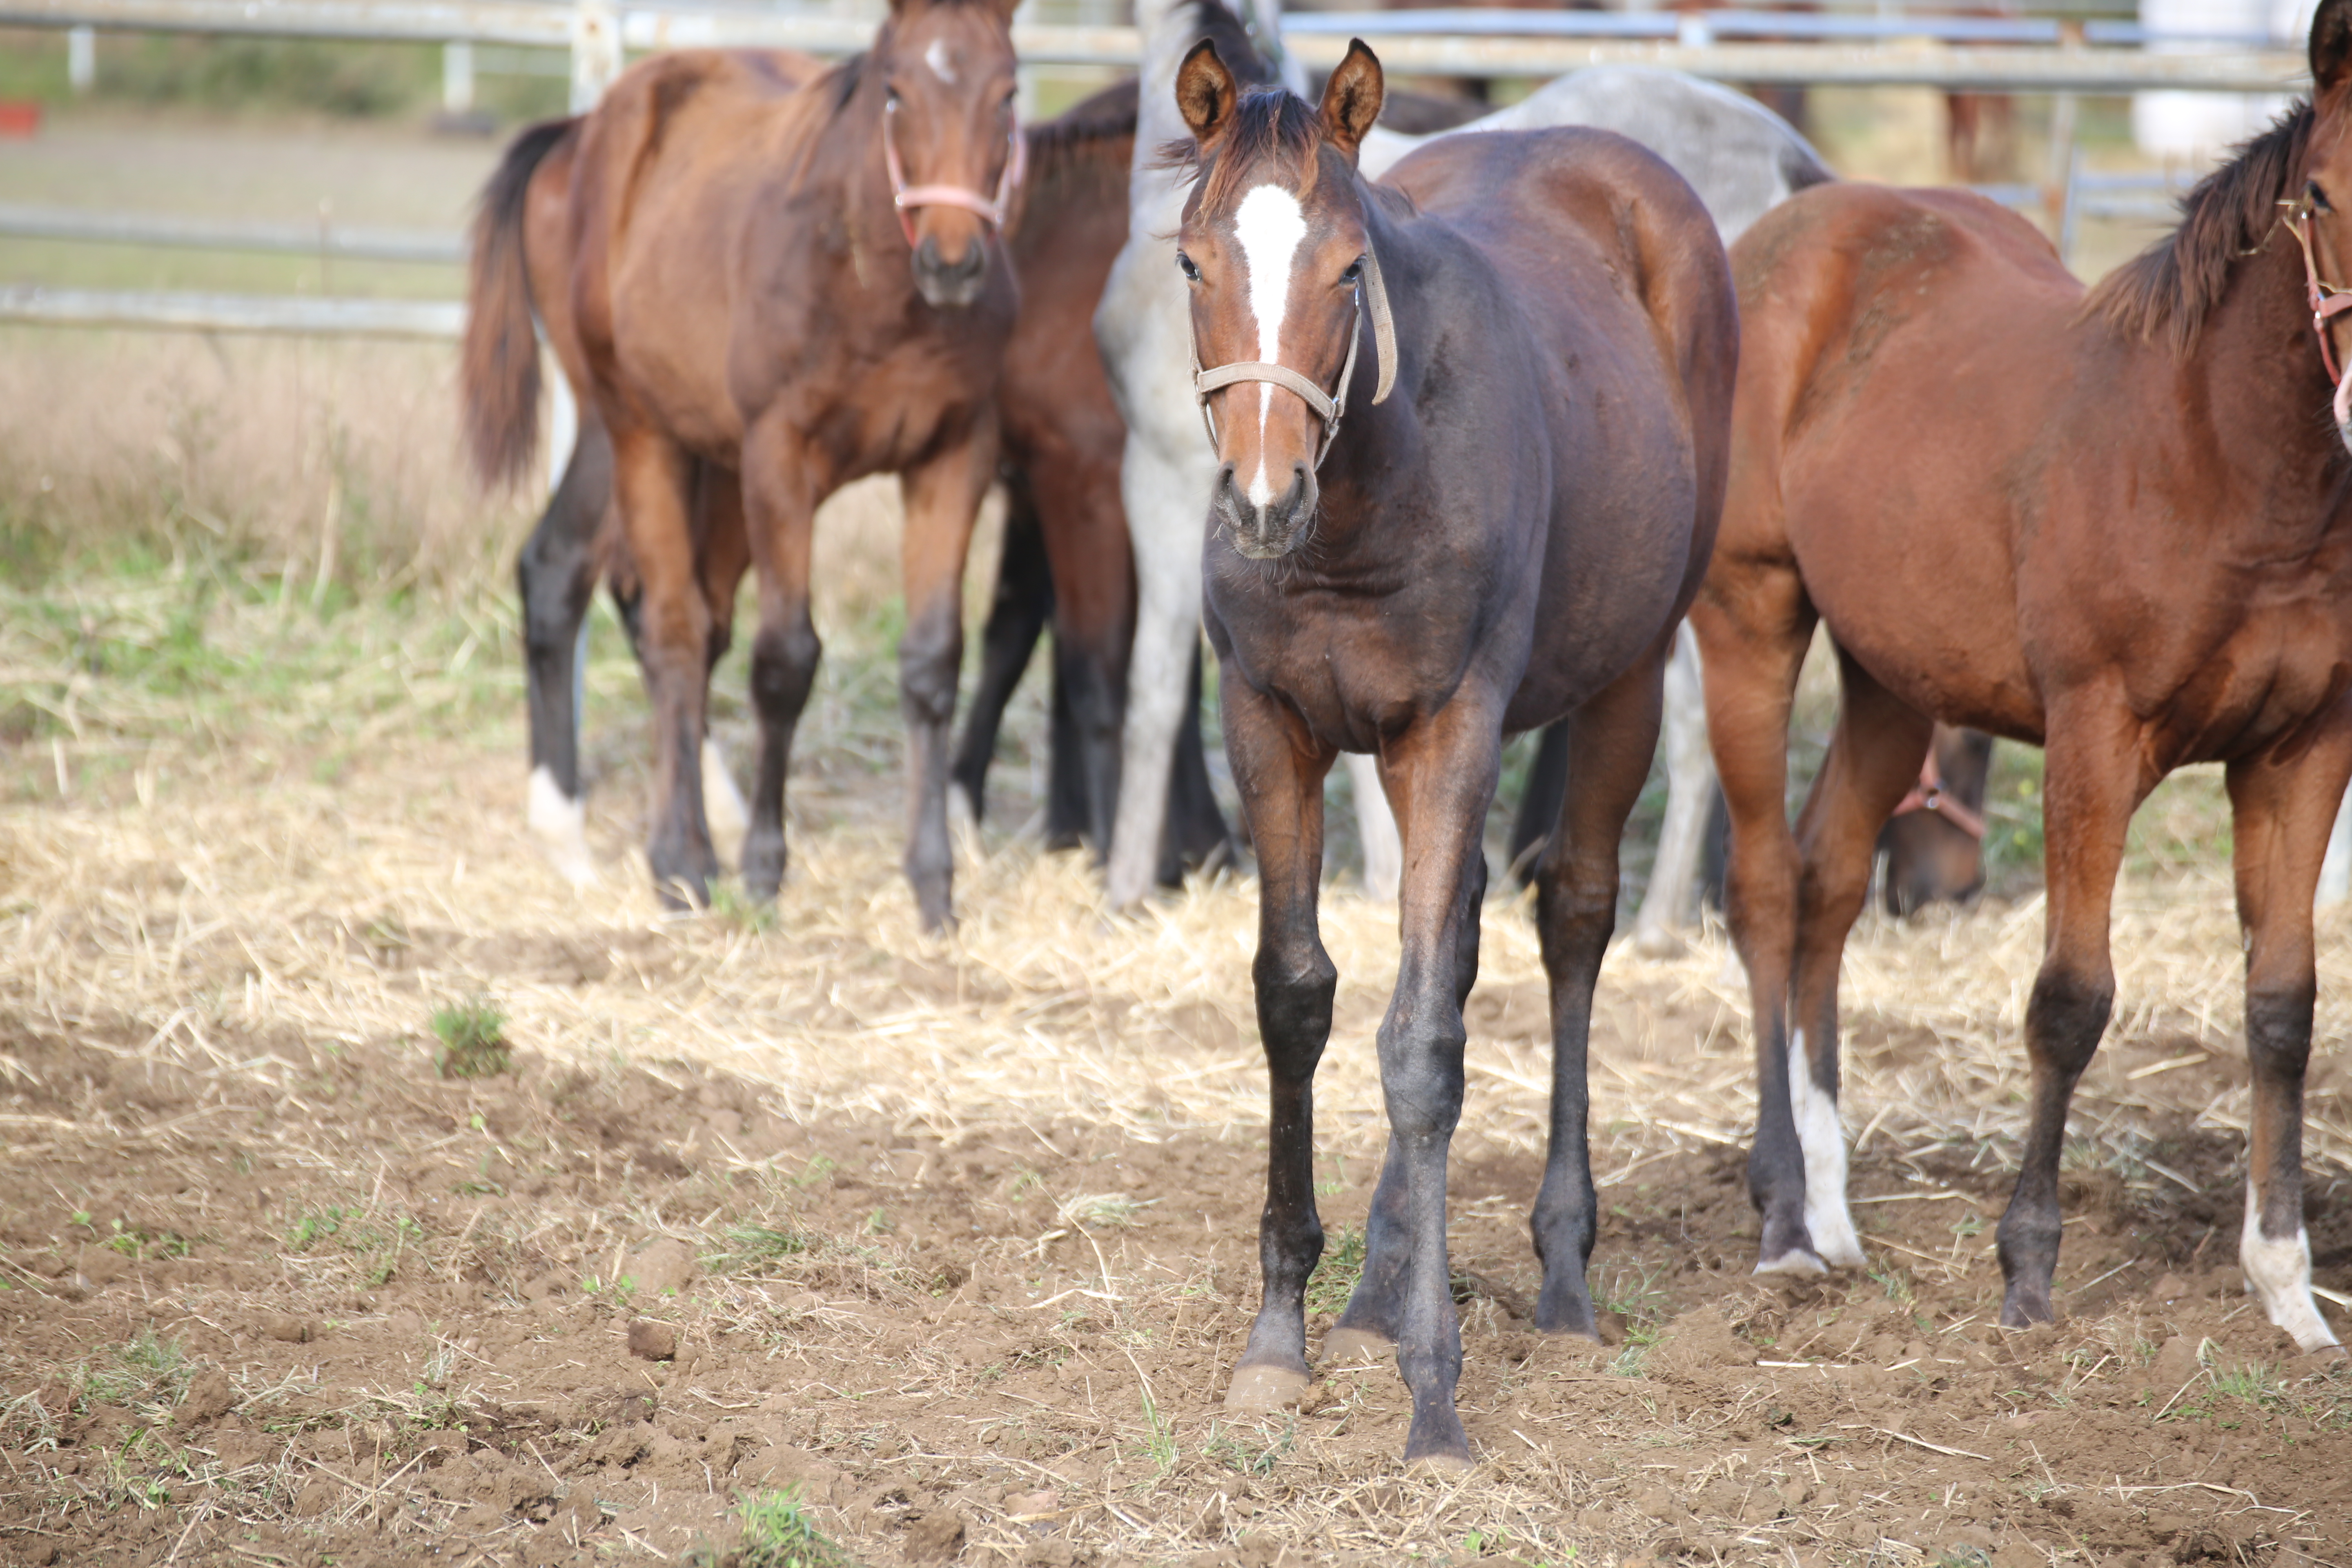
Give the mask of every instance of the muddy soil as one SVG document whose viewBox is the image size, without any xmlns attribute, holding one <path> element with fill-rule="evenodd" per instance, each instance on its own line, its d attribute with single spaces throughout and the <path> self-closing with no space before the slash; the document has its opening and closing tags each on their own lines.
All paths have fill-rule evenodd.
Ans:
<svg viewBox="0 0 2352 1568">
<path fill-rule="evenodd" d="M 1863 1157 L 1853 1184 L 1874 1273 L 1794 1286 L 1749 1279 L 1755 1230 L 1737 1149 L 1661 1155 L 1609 1186 L 1594 1273 L 1612 1345 L 1548 1341 L 1526 1323 L 1538 1278 L 1523 1221 L 1540 1170 L 1522 1157 L 1456 1163 L 1454 1236 L 1466 1357 L 1461 1400 L 1481 1465 L 1455 1480 L 1401 1469 L 1407 1403 L 1392 1365 L 1327 1372 L 1294 1416 L 1228 1422 L 1220 1395 L 1254 1306 L 1261 1155 L 1252 1130 L 1141 1143 L 1100 1128 L 1036 1123 L 1021 1135 L 941 1139 L 880 1122 L 795 1123 L 755 1087 L 680 1062 L 580 1069 L 518 1055 L 503 1075 L 443 1079 L 421 1048 L 316 1050 L 294 1039 L 216 1039 L 212 1061 L 161 1060 L 135 1036 L 57 1029 L 9 1020 L 0 1357 L 0 1560 L 12 1563 L 576 1563 L 739 1553 L 738 1497 L 792 1488 L 843 1560 L 866 1563 L 1909 1562 L 1999 1564 L 2343 1561 L 2352 1551 L 2352 1382 L 2333 1360 L 2298 1358 L 2243 1296 L 2233 1249 L 2235 1141 L 2206 1133 L 2156 1141 L 2153 1187 L 2108 1167 L 2070 1172 L 2063 1323 L 2021 1334 L 1995 1328 L 2000 1277 L 1987 1252 L 2006 1184 L 1980 1146 Z M 1333 1243 L 1312 1292 L 1318 1331 L 1344 1297 L 1372 1173 L 1361 1161 L 1330 1164 L 1320 1185 Z M 2323 1191 L 2312 1202 L 2320 1279 L 2352 1283 L 2352 1208 Z"/>
</svg>

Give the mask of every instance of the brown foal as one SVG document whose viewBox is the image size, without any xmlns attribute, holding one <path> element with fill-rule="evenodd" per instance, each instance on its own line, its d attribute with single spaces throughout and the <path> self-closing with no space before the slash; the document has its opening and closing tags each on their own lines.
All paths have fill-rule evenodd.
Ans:
<svg viewBox="0 0 2352 1568">
<path fill-rule="evenodd" d="M 1302 1292 L 1323 1245 L 1312 1180 L 1312 1078 L 1329 1032 L 1336 972 L 1318 933 L 1324 777 L 1340 750 L 1373 752 L 1403 834 L 1402 961 L 1378 1046 L 1391 1136 L 1369 1219 L 1366 1267 L 1324 1356 L 1392 1345 L 1414 1401 L 1406 1458 L 1451 1466 L 1470 1457 L 1454 1398 L 1462 1357 L 1446 1254 L 1446 1159 L 1464 1100 L 1464 1002 L 1475 980 L 1486 867 L 1482 838 L 1504 734 L 1568 718 L 1578 764 L 1538 878 L 1538 922 L 1552 990 L 1555 1054 L 1550 1152 L 1532 1224 L 1545 1273 L 1537 1321 L 1549 1331 L 1597 1331 L 1584 1274 L 1597 1219 L 1586 1142 L 1586 1043 L 1594 984 L 1618 905 L 1618 840 L 1656 749 L 1664 659 L 1707 559 L 1725 483 L 1737 328 L 1727 263 L 1708 214 L 1676 174 L 1630 141 L 1582 129 L 1465 136 L 1417 151 L 1376 186 L 1359 176 L 1356 154 L 1383 98 L 1381 69 L 1360 41 L 1328 81 L 1319 112 L 1277 88 L 1241 91 L 1211 42 L 1186 57 L 1176 91 L 1201 166 L 1179 233 L 1203 402 L 1220 461 L 1203 561 L 1207 630 L 1219 657 L 1225 742 L 1260 864 L 1261 926 L 1254 978 L 1271 1090 L 1268 1194 L 1261 1227 L 1263 1301 L 1227 1396 L 1230 1407 L 1262 1410 L 1292 1400 L 1308 1383 Z"/>
<path fill-rule="evenodd" d="M 996 465 L 995 386 L 1018 296 L 996 233 L 1020 174 L 1008 0 L 896 0 L 871 51 L 832 68 L 787 53 L 679 51 L 627 71 L 595 111 L 560 134 L 520 142 L 494 184 L 528 182 L 528 200 L 487 203 L 478 226 L 466 382 L 477 451 L 494 473 L 528 459 L 536 390 L 532 306 L 610 447 L 611 483 L 640 591 L 635 627 L 656 720 L 657 777 L 649 860 L 665 900 L 700 903 L 716 871 L 699 781 L 708 669 L 722 647 L 742 553 L 697 548 L 737 530 L 760 582 L 751 687 L 762 733 L 742 873 L 753 898 L 772 899 L 784 871 L 783 792 L 793 738 L 822 653 L 810 613 L 809 553 L 815 506 L 840 486 L 876 471 L 899 473 L 908 513 L 902 558 L 908 619 L 899 649 L 902 709 L 909 728 L 909 877 L 926 926 L 951 920 L 950 858 L 944 817 L 950 733 L 961 647 L 960 585 L 974 516 Z"/>
<path fill-rule="evenodd" d="M 1761 1104 L 1749 1183 L 1762 1218 L 1760 1273 L 1859 1263 L 1838 1113 L 1837 985 L 1843 943 L 1864 898 L 1873 837 L 1917 781 L 1934 719 L 2045 746 L 2046 939 L 2023 1022 L 2033 1093 L 2020 1177 L 1998 1233 L 2008 1325 L 2050 1320 L 2061 1229 L 2058 1172 L 2068 1103 L 2112 1009 L 2109 908 L 2133 811 L 2164 775 L 2191 762 L 2221 762 L 2231 803 L 2254 1103 L 2241 1263 L 2271 1318 L 2306 1350 L 2336 1342 L 2313 1301 L 2303 1212 L 2302 1090 L 2314 1022 L 2314 893 L 2329 828 L 2352 765 L 2352 543 L 2344 381 L 2332 373 L 2352 329 L 2324 315 L 2352 260 L 2352 0 L 2323 0 L 2309 34 L 2314 95 L 2189 195 L 2177 232 L 2085 296 L 2038 233 L 2005 211 L 1967 194 L 1832 184 L 1804 193 L 1756 225 L 1733 253 L 1744 323 L 1731 488 L 1715 561 L 1693 618 L 1705 647 L 1710 730 L 1735 825 L 1727 912 L 1751 981 Z M 1792 833 L 1783 806 L 1790 706 L 1800 663 L 1819 620 L 1836 640 L 1843 700 L 1830 753 Z"/>
</svg>

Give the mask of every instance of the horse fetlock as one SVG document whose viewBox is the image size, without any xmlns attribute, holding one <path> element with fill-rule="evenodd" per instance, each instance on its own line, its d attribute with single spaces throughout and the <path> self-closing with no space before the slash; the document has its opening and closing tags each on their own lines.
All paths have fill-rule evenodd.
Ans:
<svg viewBox="0 0 2352 1568">
<path fill-rule="evenodd" d="M 794 722 L 805 705 L 822 659 L 822 644 L 813 626 L 803 624 L 789 627 L 762 626 L 755 638 L 751 656 L 750 686 L 752 699 L 762 718 L 772 723 Z"/>
<path fill-rule="evenodd" d="M 1547 1262 L 1543 1284 L 1537 1302 L 1535 1322 L 1539 1331 L 1559 1335 L 1574 1334 L 1597 1341 L 1601 1338 L 1596 1311 L 1587 1283 L 1582 1258 L 1571 1263 L 1564 1261 L 1557 1265 Z"/>
<path fill-rule="evenodd" d="M 784 833 L 779 828 L 755 827 L 746 837 L 741 853 L 742 880 L 746 893 L 754 902 L 772 902 L 777 898 L 789 860 Z"/>
<path fill-rule="evenodd" d="M 2071 1087 L 2091 1061 L 2111 1012 L 2114 995 L 2112 976 L 2097 982 L 2059 968 L 2045 966 L 2035 981 L 2028 1003 L 2025 1031 L 2030 1053 L 2038 1065 L 2045 1065 Z"/>
<path fill-rule="evenodd" d="M 2029 1200 L 2022 1194 L 2014 1200 L 1997 1228 L 1997 1252 L 2006 1282 L 2001 1321 L 2004 1326 L 2016 1327 L 2053 1321 L 2053 1289 L 2062 1228 L 2055 1199 Z"/>
<path fill-rule="evenodd" d="M 1468 1440 L 1454 1402 L 1454 1378 L 1446 1379 L 1442 1387 L 1429 1387 L 1414 1376 L 1410 1352 L 1400 1358 L 1406 1383 L 1414 1392 L 1414 1409 L 1406 1440 L 1404 1458 L 1408 1466 L 1418 1465 L 1443 1473 L 1458 1473 L 1468 1468 L 1472 1462 Z"/>
</svg>

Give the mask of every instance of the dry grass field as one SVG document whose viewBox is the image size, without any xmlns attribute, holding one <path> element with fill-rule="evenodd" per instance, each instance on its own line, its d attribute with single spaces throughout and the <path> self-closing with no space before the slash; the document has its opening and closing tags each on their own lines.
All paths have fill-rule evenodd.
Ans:
<svg viewBox="0 0 2352 1568">
<path fill-rule="evenodd" d="M 1017 707 L 993 820 L 959 861 L 960 930 L 925 939 L 899 876 L 889 496 L 845 497 L 820 529 L 825 664 L 793 786 L 795 861 L 779 906 L 664 918 L 646 887 L 644 710 L 619 634 L 600 616 L 586 687 L 598 887 L 573 892 L 525 840 L 520 687 L 507 568 L 528 509 L 473 495 L 455 464 L 445 358 L 431 350 L 7 332 L 0 342 L 0 1563 L 592 1563 L 1390 1564 L 2352 1563 L 2352 1373 L 2294 1352 L 2242 1295 L 2235 1258 L 2245 1110 L 2236 942 L 2216 780 L 2184 777 L 2142 813 L 2117 922 L 2118 1016 L 2081 1093 L 2067 1154 L 2061 1324 L 2003 1332 L 1991 1241 L 2024 1116 L 2018 1025 L 2042 931 L 2031 864 L 2012 867 L 1979 909 L 1863 924 L 1849 963 L 1847 1117 L 1869 1272 L 1815 1283 L 1757 1282 L 1741 1163 L 1753 1112 L 1742 985 L 1714 928 L 1670 960 L 1612 953 L 1595 1034 L 1593 1130 L 1605 1216 L 1592 1272 L 1612 1342 L 1590 1347 L 1536 1336 L 1525 1215 L 1538 1176 L 1549 1070 L 1541 970 L 1526 908 L 1502 889 L 1488 902 L 1452 1193 L 1474 1471 L 1442 1480 L 1398 1466 L 1407 1403 L 1391 1367 L 1329 1372 L 1294 1416 L 1234 1423 L 1219 1402 L 1254 1305 L 1264 1099 L 1247 982 L 1255 890 L 1235 873 L 1113 918 L 1085 863 L 1022 837 L 1041 776 L 1042 700 Z M 1382 1131 L 1371 1043 L 1396 956 L 1392 921 L 1340 871 L 1328 891 L 1327 937 L 1344 978 L 1322 1082 L 1318 1189 L 1333 1241 L 1309 1300 L 1318 1331 L 1347 1294 Z M 2352 1293 L 2352 1113 L 2340 1045 L 2352 1023 L 2352 914 L 2325 916 L 2309 1216 L 2321 1286 Z M 2032 771 L 2004 774 L 2002 831 L 2032 842 Z M 740 733 L 742 671 L 721 669 L 721 731 Z"/>
</svg>

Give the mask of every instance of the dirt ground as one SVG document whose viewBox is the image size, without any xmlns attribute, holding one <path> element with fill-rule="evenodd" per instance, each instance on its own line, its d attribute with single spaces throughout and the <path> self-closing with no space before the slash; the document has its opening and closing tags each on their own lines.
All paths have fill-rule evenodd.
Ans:
<svg viewBox="0 0 2352 1568">
<path fill-rule="evenodd" d="M 2078 1107 L 2058 1327 L 2003 1332 L 1990 1240 L 2013 1151 L 2019 1075 L 1918 995 L 1916 970 L 1975 988 L 2039 934 L 2032 905 L 1862 931 L 1847 1110 L 1870 1275 L 1805 1285 L 1756 1281 L 1740 1150 L 1746 1047 L 1718 938 L 1664 963 L 1612 955 L 1596 1049 L 1596 1156 L 1607 1214 L 1593 1267 L 1613 1343 L 1548 1342 L 1525 1322 L 1537 1277 L 1523 1219 L 1539 1173 L 1543 1000 L 1525 912 L 1498 899 L 1472 1015 L 1473 1095 L 1452 1191 L 1474 1472 L 1441 1481 L 1398 1465 L 1408 1405 L 1392 1366 L 1329 1372 L 1294 1417 L 1228 1422 L 1219 1400 L 1255 1303 L 1262 1125 L 1244 973 L 1254 892 L 1228 879 L 1129 922 L 1102 917 L 1082 864 L 994 837 L 964 867 L 965 930 L 943 943 L 918 937 L 860 763 L 813 763 L 802 857 L 779 913 L 660 920 L 622 854 L 643 805 L 624 765 L 594 799 L 608 885 L 578 898 L 531 859 L 506 810 L 518 771 L 507 731 L 347 765 L 327 789 L 299 754 L 215 758 L 208 788 L 120 780 L 0 818 L 10 969 L 0 1002 L 0 1559 L 10 1563 L 537 1563 L 722 1557 L 743 1545 L 738 1500 L 793 1487 L 843 1561 L 864 1563 L 1994 1563 L 2343 1562 L 2352 1557 L 2352 1382 L 2336 1360 L 2301 1360 L 2242 1295 L 2235 1263 L 2243 1072 L 2181 963 L 2144 977 Z M 1326 1089 L 1322 1201 L 1334 1242 L 1312 1295 L 1318 1330 L 1345 1297 L 1380 1137 L 1368 1049 L 1394 946 L 1381 913 L 1344 885 L 1329 900 L 1344 986 Z M 2333 1059 L 2315 1079 L 2313 1241 L 2323 1285 L 2352 1287 L 2352 1227 Z M 485 988 L 507 1009 L 511 1070 L 470 1080 L 436 1073 L 431 1006 Z M 2227 916 L 2189 883 L 2126 901 L 2124 940 L 2145 951 L 2222 936 Z"/>
</svg>

